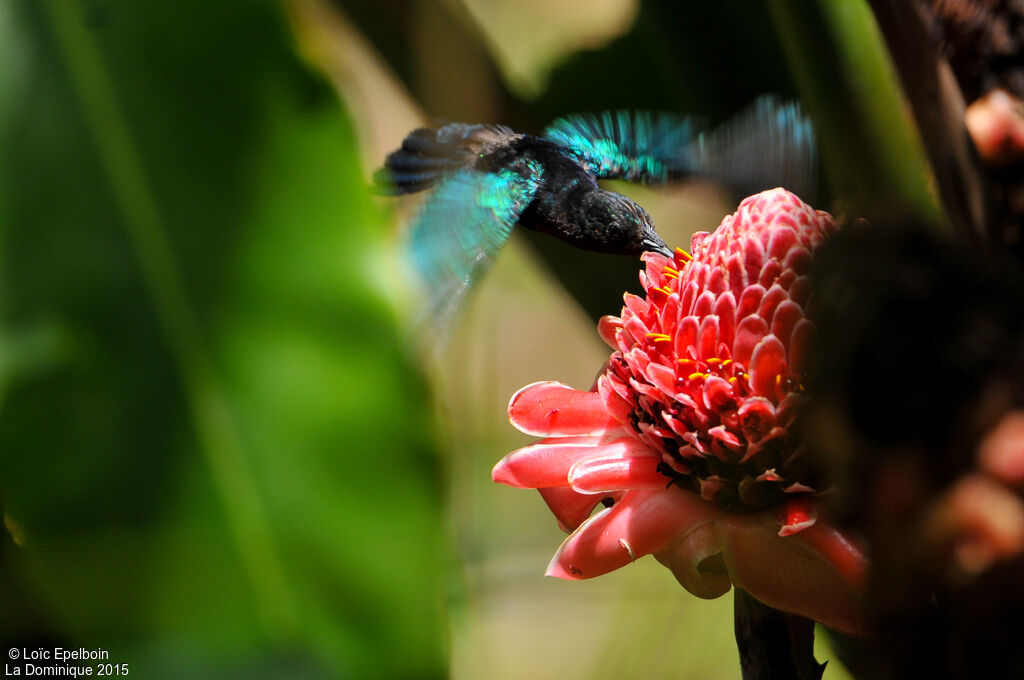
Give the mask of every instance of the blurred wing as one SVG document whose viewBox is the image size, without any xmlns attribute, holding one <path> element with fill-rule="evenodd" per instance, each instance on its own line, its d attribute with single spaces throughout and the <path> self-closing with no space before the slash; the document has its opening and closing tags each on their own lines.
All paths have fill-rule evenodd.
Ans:
<svg viewBox="0 0 1024 680">
<path fill-rule="evenodd" d="M 458 171 L 439 184 L 409 231 L 406 252 L 423 288 L 425 304 L 415 329 L 418 333 L 431 334 L 421 340 L 440 345 L 446 337 L 445 327 L 450 326 L 471 285 L 488 270 L 497 254 L 505 244 L 520 215 L 533 199 L 542 176 L 542 168 L 535 162 L 523 160 L 511 168 L 495 173 L 486 173 L 465 169 Z M 434 343 L 439 331 L 442 342 Z"/>
<path fill-rule="evenodd" d="M 654 113 L 639 111 L 607 111 L 596 114 L 574 114 L 557 120 L 543 133 L 547 139 L 563 147 L 579 159 L 587 170 L 598 178 L 616 178 L 647 183 L 663 183 L 675 177 L 689 174 L 692 170 L 689 154 L 700 126 L 696 120 L 665 113 Z"/>
<path fill-rule="evenodd" d="M 709 133 L 700 135 L 689 154 L 696 174 L 727 186 L 742 196 L 781 186 L 796 194 L 806 201 L 814 201 L 817 187 L 817 153 L 813 128 L 798 102 L 783 102 L 772 96 L 764 96 L 755 101 L 749 108 Z"/>
<path fill-rule="evenodd" d="M 573 115 L 555 121 L 544 134 L 548 139 L 562 146 L 579 159 L 586 169 L 597 177 L 656 183 L 693 176 L 714 180 L 744 196 L 765 189 L 783 186 L 807 200 L 813 200 L 817 179 L 817 160 L 813 129 L 797 102 L 782 102 L 773 96 L 763 96 L 744 111 L 711 132 L 705 132 L 698 119 L 678 117 L 673 114 L 623 111 Z"/>
<path fill-rule="evenodd" d="M 478 156 L 494 147 L 513 140 L 518 136 L 509 128 L 499 125 L 471 125 L 460 123 L 452 123 L 439 128 L 421 128 L 413 131 L 404 139 L 400 148 L 388 155 L 383 168 L 375 173 L 374 180 L 376 188 L 383 193 L 392 194 L 411 193 L 427 189 L 459 169 L 470 165 Z"/>
</svg>

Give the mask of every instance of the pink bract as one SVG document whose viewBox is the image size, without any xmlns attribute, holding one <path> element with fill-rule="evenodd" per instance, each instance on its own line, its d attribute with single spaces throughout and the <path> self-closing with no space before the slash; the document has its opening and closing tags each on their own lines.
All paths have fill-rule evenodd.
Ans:
<svg viewBox="0 0 1024 680">
<path fill-rule="evenodd" d="M 855 542 L 817 518 L 816 487 L 799 442 L 791 430 L 805 394 L 808 349 L 815 331 L 805 312 L 811 293 L 807 276 L 813 251 L 836 229 L 830 214 L 814 210 L 786 190 L 776 189 L 749 197 L 712 233 L 696 233 L 692 240 L 692 256 L 678 249 L 673 259 L 647 252 L 640 277 L 646 296 L 625 295 L 621 317 L 603 317 L 597 330 L 614 350 L 593 391 L 585 392 L 552 381 L 528 385 L 511 397 L 509 419 L 519 430 L 545 439 L 507 455 L 492 471 L 495 481 L 518 487 L 538 489 L 565 531 L 571 532 L 548 566 L 548 575 L 576 580 L 605 574 L 651 552 L 670 568 L 683 586 L 700 597 L 717 597 L 736 584 L 771 606 L 809 617 L 844 632 L 862 633 L 866 561 Z"/>
</svg>

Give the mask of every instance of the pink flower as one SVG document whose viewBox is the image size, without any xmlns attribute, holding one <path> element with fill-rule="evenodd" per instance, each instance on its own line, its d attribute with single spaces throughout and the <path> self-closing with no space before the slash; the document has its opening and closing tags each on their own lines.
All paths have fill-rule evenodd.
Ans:
<svg viewBox="0 0 1024 680">
<path fill-rule="evenodd" d="M 812 209 L 786 190 L 776 189 L 747 198 L 713 233 L 694 234 L 691 256 L 678 249 L 673 259 L 647 252 L 640 278 L 647 297 L 625 295 L 621 318 L 603 317 L 598 332 L 615 349 L 597 380 L 596 391 L 579 391 L 555 382 L 534 383 L 519 390 L 509 402 L 509 419 L 521 432 L 546 438 L 509 454 L 493 468 L 494 481 L 525 488 L 537 488 L 569 536 L 556 553 L 546 574 L 572 580 L 605 574 L 651 552 L 670 568 L 683 586 L 698 596 L 710 598 L 725 594 L 733 583 L 773 607 L 809 617 L 847 633 L 863 632 L 862 594 L 866 583 L 866 561 L 855 542 L 817 518 L 816 480 L 812 478 L 792 426 L 805 396 L 806 362 L 815 327 L 804 315 L 810 296 L 807 274 L 812 252 L 835 228 L 831 215 Z"/>
</svg>

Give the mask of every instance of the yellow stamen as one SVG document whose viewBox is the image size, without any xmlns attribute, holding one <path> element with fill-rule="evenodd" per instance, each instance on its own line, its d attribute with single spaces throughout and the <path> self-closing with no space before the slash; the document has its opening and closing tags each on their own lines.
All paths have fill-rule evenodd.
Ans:
<svg viewBox="0 0 1024 680">
<path fill-rule="evenodd" d="M 710 358 L 706 360 L 706 364 L 714 365 L 718 364 L 722 362 L 722 358 L 713 357 L 715 358 Z"/>
<path fill-rule="evenodd" d="M 660 333 L 647 333 L 645 337 L 648 339 L 656 341 L 664 341 L 671 340 L 671 337 L 669 335 Z"/>
<path fill-rule="evenodd" d="M 677 247 L 675 251 L 675 254 L 677 258 L 685 262 L 688 262 L 692 260 L 692 256 L 686 251 L 682 249 Z"/>
<path fill-rule="evenodd" d="M 706 373 L 699 372 L 695 372 L 691 374 L 690 374 L 687 379 L 690 380 L 697 379 L 695 378 L 701 377 L 706 379 L 709 375 Z"/>
<path fill-rule="evenodd" d="M 671 291 L 666 287 L 663 287 L 659 288 L 653 289 L 662 292 L 663 292 L 666 296 L 671 295 Z"/>
<path fill-rule="evenodd" d="M 666 265 L 662 270 L 663 275 L 669 278 L 676 279 L 678 278 L 679 274 L 678 270 Z"/>
<path fill-rule="evenodd" d="M 731 384 L 735 384 L 737 381 L 738 380 L 737 376 L 734 376 L 730 378 L 729 377 L 728 382 Z"/>
<path fill-rule="evenodd" d="M 727 359 L 722 362 L 722 368 L 726 367 L 733 362 L 731 359 Z"/>
<path fill-rule="evenodd" d="M 694 360 L 683 358 L 676 360 L 681 364 L 687 365 L 696 363 Z"/>
</svg>

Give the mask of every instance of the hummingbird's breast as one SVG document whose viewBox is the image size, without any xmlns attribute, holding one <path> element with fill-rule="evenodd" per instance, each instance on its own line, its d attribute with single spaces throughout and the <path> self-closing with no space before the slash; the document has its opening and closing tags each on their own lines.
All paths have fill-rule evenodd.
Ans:
<svg viewBox="0 0 1024 680">
<path fill-rule="evenodd" d="M 579 239 L 584 217 L 582 212 L 583 198 L 589 192 L 599 189 L 597 182 L 576 159 L 567 153 L 564 148 L 543 138 L 528 135 L 524 135 L 479 158 L 474 165 L 476 169 L 487 172 L 497 172 L 511 170 L 525 173 L 539 171 L 541 182 L 533 200 L 519 217 L 519 225 L 528 229 L 550 234 L 565 241 L 573 242 Z"/>
</svg>

